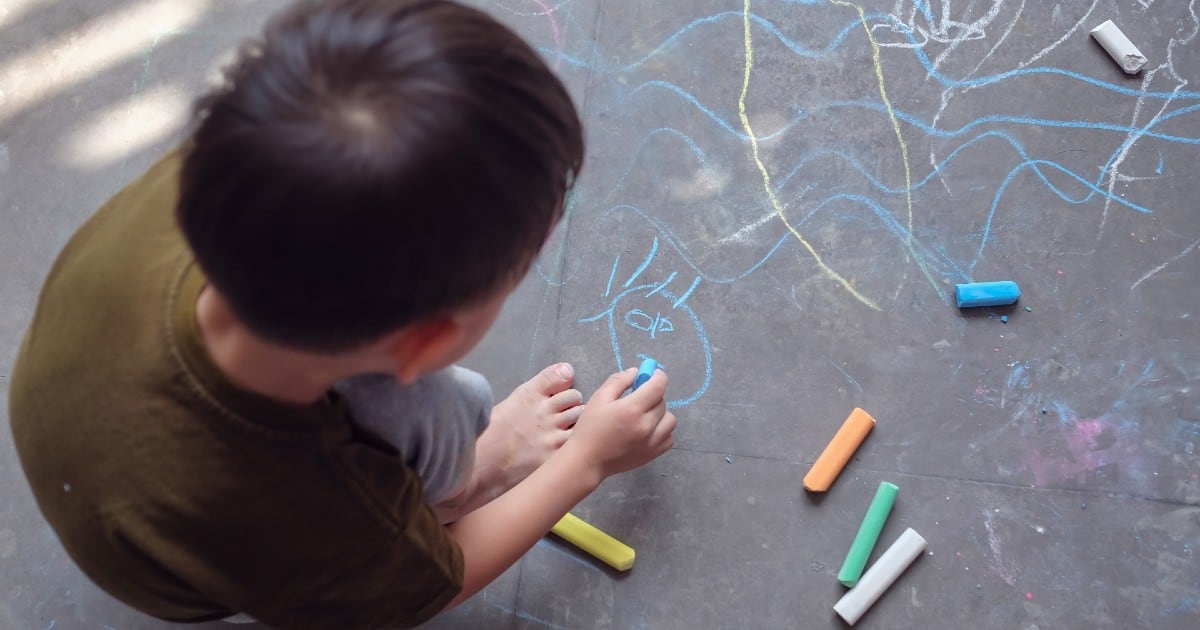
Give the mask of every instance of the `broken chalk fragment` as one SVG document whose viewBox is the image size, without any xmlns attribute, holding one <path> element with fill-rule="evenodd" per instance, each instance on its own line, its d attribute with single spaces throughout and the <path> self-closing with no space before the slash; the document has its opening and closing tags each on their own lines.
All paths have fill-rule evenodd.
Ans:
<svg viewBox="0 0 1200 630">
<path fill-rule="evenodd" d="M 1003 323 L 1008 323 L 1008 316 L 1005 315 L 1000 317 L 1000 321 Z"/>
<path fill-rule="evenodd" d="M 1110 19 L 1091 31 L 1092 36 L 1122 68 L 1128 74 L 1136 74 L 1146 65 L 1147 59 L 1140 51 L 1116 25 Z"/>
<path fill-rule="evenodd" d="M 996 282 L 969 283 L 956 285 L 955 292 L 956 303 L 959 308 L 965 308 L 989 306 L 1001 306 L 1013 304 L 1020 298 L 1020 290 L 1017 284 L 1011 281 L 1000 281 Z"/>
<path fill-rule="evenodd" d="M 861 617 L 882 594 L 921 553 L 926 548 L 926 541 L 910 527 L 883 554 L 866 573 L 854 588 L 847 592 L 834 606 L 835 612 L 851 625 L 857 622 Z"/>
<path fill-rule="evenodd" d="M 855 408 L 829 443 L 803 479 L 804 489 L 817 493 L 827 491 L 859 445 L 864 440 L 875 424 L 875 420 L 866 412 L 859 408 Z"/>
<path fill-rule="evenodd" d="M 854 587 L 860 578 L 895 501 L 898 493 L 898 487 L 894 484 L 885 481 L 880 483 L 876 493 L 870 504 L 837 577 L 842 584 L 848 587 Z"/>
<path fill-rule="evenodd" d="M 653 359 L 647 358 L 640 365 L 631 390 L 635 391 L 652 377 L 658 366 L 657 361 Z"/>
<path fill-rule="evenodd" d="M 635 551 L 631 548 L 572 514 L 568 513 L 552 528 L 551 532 L 618 570 L 625 571 L 631 569 L 635 559 Z"/>
</svg>

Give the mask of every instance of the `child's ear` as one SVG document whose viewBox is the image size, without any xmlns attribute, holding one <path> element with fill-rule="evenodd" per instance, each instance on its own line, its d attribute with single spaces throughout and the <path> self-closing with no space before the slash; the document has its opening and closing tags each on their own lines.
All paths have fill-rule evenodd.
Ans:
<svg viewBox="0 0 1200 630">
<path fill-rule="evenodd" d="M 397 378 L 401 383 L 408 384 L 424 373 L 441 367 L 445 358 L 460 344 L 464 334 L 462 327 L 451 318 L 438 318 L 417 323 L 409 326 L 397 336 L 388 349 L 393 361 Z"/>
</svg>

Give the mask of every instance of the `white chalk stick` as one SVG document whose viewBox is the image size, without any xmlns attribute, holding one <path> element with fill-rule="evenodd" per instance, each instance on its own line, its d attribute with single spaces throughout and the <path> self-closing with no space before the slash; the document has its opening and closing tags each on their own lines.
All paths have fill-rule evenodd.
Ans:
<svg viewBox="0 0 1200 630">
<path fill-rule="evenodd" d="M 1122 68 L 1128 74 L 1136 74 L 1146 65 L 1147 59 L 1140 51 L 1116 25 L 1110 19 L 1091 31 L 1092 36 Z"/>
<path fill-rule="evenodd" d="M 865 573 L 854 588 L 847 592 L 834 606 L 835 612 L 851 625 L 855 624 L 860 618 L 922 552 L 926 547 L 926 541 L 910 527 L 901 535 Z"/>
</svg>

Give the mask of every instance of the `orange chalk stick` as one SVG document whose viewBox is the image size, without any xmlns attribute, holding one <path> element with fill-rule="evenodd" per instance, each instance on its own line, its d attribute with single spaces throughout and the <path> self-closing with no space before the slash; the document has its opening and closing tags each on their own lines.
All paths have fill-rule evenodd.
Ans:
<svg viewBox="0 0 1200 630">
<path fill-rule="evenodd" d="M 804 479 L 803 484 L 806 490 L 814 492 L 826 492 L 850 458 L 875 424 L 875 420 L 866 412 L 859 408 L 855 408 L 818 458 Z"/>
</svg>

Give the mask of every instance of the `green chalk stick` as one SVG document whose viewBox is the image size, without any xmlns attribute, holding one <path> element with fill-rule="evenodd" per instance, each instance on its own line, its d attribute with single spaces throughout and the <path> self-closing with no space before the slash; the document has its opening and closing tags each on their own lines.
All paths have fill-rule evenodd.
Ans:
<svg viewBox="0 0 1200 630">
<path fill-rule="evenodd" d="M 882 529 L 894 504 L 899 488 L 890 482 L 881 482 L 856 535 L 838 575 L 839 582 L 848 587 L 854 587 L 861 576 Z"/>
</svg>

